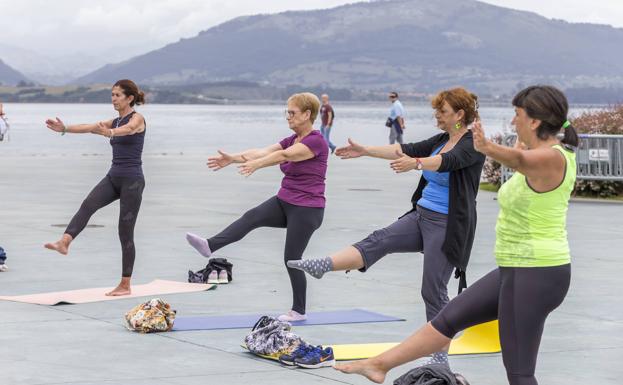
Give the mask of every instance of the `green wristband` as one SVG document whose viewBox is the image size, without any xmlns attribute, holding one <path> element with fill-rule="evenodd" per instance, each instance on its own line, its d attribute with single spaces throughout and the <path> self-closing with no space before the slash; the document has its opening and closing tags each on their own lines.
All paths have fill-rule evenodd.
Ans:
<svg viewBox="0 0 623 385">
<path fill-rule="evenodd" d="M 67 131 L 67 127 L 65 124 L 62 132 L 61 135 L 61 136 L 65 135 L 65 134 Z"/>
</svg>

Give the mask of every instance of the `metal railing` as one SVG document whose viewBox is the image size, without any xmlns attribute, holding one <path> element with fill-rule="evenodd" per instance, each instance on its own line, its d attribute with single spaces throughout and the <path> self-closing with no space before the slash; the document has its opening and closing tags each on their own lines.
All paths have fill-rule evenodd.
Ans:
<svg viewBox="0 0 623 385">
<path fill-rule="evenodd" d="M 580 144 L 576 151 L 577 175 L 577 179 L 590 180 L 602 180 L 623 181 L 623 135 L 579 134 Z M 507 146 L 514 146 L 516 139 L 516 134 L 507 134 L 502 138 L 502 143 Z M 513 170 L 502 165 L 501 170 L 502 184 L 513 175 Z"/>
</svg>

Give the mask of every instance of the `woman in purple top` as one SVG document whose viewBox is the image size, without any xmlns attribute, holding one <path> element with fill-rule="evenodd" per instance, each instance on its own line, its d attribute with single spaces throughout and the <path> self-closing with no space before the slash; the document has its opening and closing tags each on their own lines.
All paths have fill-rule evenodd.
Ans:
<svg viewBox="0 0 623 385">
<path fill-rule="evenodd" d="M 141 203 L 143 190 L 145 185 L 141 161 L 146 125 L 145 118 L 132 107 L 145 103 L 144 94 L 133 81 L 125 79 L 116 82 L 112 88 L 111 99 L 114 108 L 119 114 L 118 118 L 92 124 L 66 125 L 58 118 L 46 120 L 47 128 L 62 134 L 69 133 L 92 133 L 110 138 L 113 154 L 112 165 L 106 176 L 94 187 L 70 222 L 60 240 L 45 244 L 46 248 L 57 251 L 63 255 L 67 254 L 70 244 L 86 226 L 91 216 L 98 210 L 116 200 L 120 200 L 119 233 L 122 250 L 122 276 L 120 284 L 106 295 L 119 296 L 131 294 L 130 282 L 135 258 L 134 229 Z"/>
<path fill-rule="evenodd" d="M 293 94 L 288 100 L 286 116 L 290 129 L 295 133 L 277 143 L 262 149 L 252 149 L 236 154 L 228 154 L 218 150 L 219 155 L 209 158 L 208 165 L 213 170 L 219 170 L 233 163 L 240 163 L 239 172 L 246 177 L 261 168 L 279 165 L 284 175 L 280 189 L 277 194 L 258 206 L 246 212 L 243 216 L 216 235 L 207 239 L 188 232 L 186 236 L 188 241 L 202 256 L 209 257 L 216 250 L 241 239 L 254 229 L 261 227 L 287 228 L 284 256 L 284 265 L 287 261 L 300 259 L 313 233 L 322 223 L 325 204 L 325 178 L 327 166 L 328 146 L 321 133 L 312 126 L 318 114 L 320 103 L 317 97 L 310 93 Z M 283 321 L 306 320 L 306 278 L 303 272 L 292 268 L 288 268 L 293 294 L 292 309 L 278 318 Z"/>
</svg>

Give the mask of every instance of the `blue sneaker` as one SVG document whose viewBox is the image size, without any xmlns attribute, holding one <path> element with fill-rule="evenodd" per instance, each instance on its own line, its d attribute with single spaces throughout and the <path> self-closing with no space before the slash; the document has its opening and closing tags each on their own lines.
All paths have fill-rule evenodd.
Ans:
<svg viewBox="0 0 623 385">
<path fill-rule="evenodd" d="M 294 362 L 299 367 L 312 369 L 317 368 L 326 367 L 335 365 L 335 360 L 332 348 L 328 347 L 324 349 L 321 347 L 317 347 L 310 351 L 304 356 L 300 358 L 296 358 Z"/>
<path fill-rule="evenodd" d="M 303 357 L 311 351 L 315 349 L 321 350 L 319 347 L 315 347 L 307 343 L 303 342 L 292 352 L 289 354 L 284 354 L 280 356 L 278 360 L 284 365 L 293 366 L 295 365 L 295 359 Z"/>
</svg>

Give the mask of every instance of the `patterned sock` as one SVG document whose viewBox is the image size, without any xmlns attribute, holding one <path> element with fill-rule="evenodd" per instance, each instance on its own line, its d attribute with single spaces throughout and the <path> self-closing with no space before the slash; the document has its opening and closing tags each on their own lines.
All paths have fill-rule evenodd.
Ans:
<svg viewBox="0 0 623 385">
<path fill-rule="evenodd" d="M 449 366 L 448 356 L 447 352 L 440 351 L 440 352 L 433 353 L 431 357 L 426 363 L 427 365 L 430 364 L 443 364 Z"/>
<path fill-rule="evenodd" d="M 211 251 L 207 239 L 201 237 L 197 235 L 191 233 L 187 233 L 186 238 L 189 244 L 195 248 L 201 255 L 207 258 L 211 256 Z"/>
<path fill-rule="evenodd" d="M 322 278 L 323 275 L 327 272 L 332 271 L 333 267 L 332 261 L 330 257 L 326 257 L 321 259 L 315 259 L 297 260 L 287 261 L 287 267 L 294 268 L 303 271 L 318 279 Z"/>
</svg>

